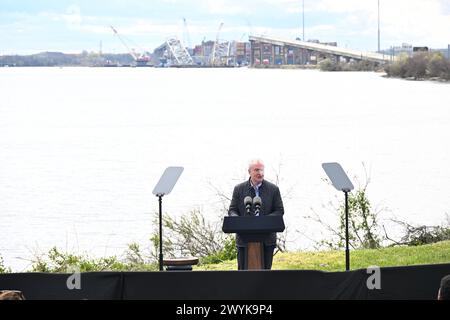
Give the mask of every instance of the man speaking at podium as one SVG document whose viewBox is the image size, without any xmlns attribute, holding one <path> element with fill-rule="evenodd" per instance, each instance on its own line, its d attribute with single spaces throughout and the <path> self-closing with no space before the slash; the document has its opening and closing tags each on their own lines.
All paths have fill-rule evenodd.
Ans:
<svg viewBox="0 0 450 320">
<path fill-rule="evenodd" d="M 250 176 L 248 180 L 235 186 L 233 193 L 231 202 L 228 213 L 229 216 L 239 216 L 252 215 L 256 216 L 271 215 L 284 215 L 284 208 L 279 188 L 274 184 L 264 180 L 264 163 L 259 159 L 250 160 L 248 171 Z M 276 233 L 267 233 L 263 240 L 264 250 L 264 269 L 271 269 L 272 265 L 274 250 L 276 246 Z M 246 242 L 236 233 L 237 258 L 238 262 L 238 270 L 243 270 L 245 266 Z"/>
</svg>

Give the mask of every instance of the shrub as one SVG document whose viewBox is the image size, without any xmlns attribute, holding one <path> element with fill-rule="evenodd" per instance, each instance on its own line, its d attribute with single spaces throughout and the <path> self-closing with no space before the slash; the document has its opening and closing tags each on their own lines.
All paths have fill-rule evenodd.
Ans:
<svg viewBox="0 0 450 320">
<path fill-rule="evenodd" d="M 379 64 L 374 62 L 367 61 L 363 61 L 339 62 L 339 63 L 333 60 L 327 58 L 323 60 L 319 63 L 319 67 L 321 71 L 375 71 L 379 69 Z"/>
<path fill-rule="evenodd" d="M 405 76 L 408 77 L 412 77 L 415 79 L 424 79 L 427 74 L 427 66 L 429 58 L 429 55 L 426 53 L 419 53 L 414 55 L 407 60 L 406 67 L 406 72 Z"/>
<path fill-rule="evenodd" d="M 223 249 L 220 251 L 214 254 L 209 255 L 200 259 L 200 263 L 203 264 L 212 264 L 219 263 L 225 261 L 232 260 L 237 258 L 237 251 L 236 246 L 235 237 L 230 237 L 225 240 Z"/>
<path fill-rule="evenodd" d="M 403 56 L 399 57 L 397 61 L 385 67 L 385 71 L 389 77 L 412 78 L 416 79 L 421 79 L 433 77 L 437 77 L 446 80 L 450 80 L 450 60 L 445 59 L 441 53 L 422 53 L 415 53 L 412 57 Z"/>
<path fill-rule="evenodd" d="M 386 74 L 390 77 L 399 77 L 404 78 L 406 77 L 407 67 L 407 62 L 409 58 L 407 55 L 400 55 L 397 61 L 391 64 L 388 64 L 385 68 Z"/>
<path fill-rule="evenodd" d="M 236 257 L 235 241 L 233 236 L 224 234 L 221 230 L 221 221 L 215 222 L 208 222 L 198 209 L 194 209 L 188 214 L 183 215 L 180 219 L 176 219 L 166 214 L 163 217 L 163 250 L 166 256 L 170 257 L 189 256 L 198 256 L 203 263 L 209 263 L 209 261 L 217 262 L 232 259 Z M 154 250 L 152 254 L 155 258 L 159 255 L 159 236 L 157 231 L 151 237 Z M 154 222 L 156 226 L 159 220 L 155 216 Z"/>
<path fill-rule="evenodd" d="M 341 65 L 327 58 L 327 59 L 322 60 L 319 64 L 319 67 L 321 71 L 342 71 Z"/>
<path fill-rule="evenodd" d="M 32 264 L 32 272 L 45 272 L 64 273 L 71 272 L 75 269 L 81 272 L 108 271 L 148 271 L 157 270 L 156 263 L 146 263 L 142 260 L 130 260 L 120 261 L 114 256 L 95 259 L 82 254 L 78 255 L 61 251 L 54 247 L 46 254 L 37 258 Z M 137 253 L 138 247 L 133 247 L 130 244 L 129 253 L 132 255 Z"/>
<path fill-rule="evenodd" d="M 443 79 L 450 80 L 450 60 L 445 59 L 445 58 L 441 53 L 437 53 L 437 54 L 432 55 L 429 61 L 427 68 L 428 73 L 430 77 L 438 77 Z"/>
<path fill-rule="evenodd" d="M 10 273 L 11 271 L 11 269 L 4 266 L 3 258 L 0 255 L 0 274 L 5 273 Z"/>
<path fill-rule="evenodd" d="M 371 209 L 371 205 L 366 193 L 367 185 L 353 193 L 350 193 L 348 198 L 349 216 L 349 240 L 354 248 L 369 249 L 375 249 L 381 247 L 381 238 L 377 235 L 379 226 L 378 228 L 377 214 Z M 340 234 L 345 235 L 345 205 L 341 205 L 340 212 L 340 223 L 339 228 Z M 339 243 L 342 248 L 345 244 L 344 239 L 341 238 Z"/>
<path fill-rule="evenodd" d="M 393 246 L 398 245 L 417 246 L 435 243 L 443 241 L 450 240 L 450 221 L 448 217 L 447 218 L 448 221 L 446 225 L 436 226 L 429 226 L 423 225 L 415 226 L 403 221 L 393 220 L 396 223 L 400 225 L 404 228 L 404 234 L 399 242 L 391 239 L 388 239 L 394 242 Z"/>
<path fill-rule="evenodd" d="M 375 62 L 367 61 L 356 61 L 345 65 L 349 66 L 349 71 L 374 71 L 378 69 L 379 64 Z"/>
<path fill-rule="evenodd" d="M 349 224 L 349 246 L 354 249 L 373 249 L 381 247 L 382 240 L 384 240 L 380 234 L 378 218 L 378 212 L 373 210 L 367 195 L 367 190 L 370 180 L 366 171 L 366 181 L 364 185 L 348 194 L 348 208 L 349 214 L 348 218 Z M 332 211 L 338 213 L 339 223 L 337 227 L 332 226 L 323 221 L 317 213 L 313 216 L 305 217 L 318 223 L 331 233 L 331 238 L 317 242 L 319 247 L 325 247 L 331 249 L 340 249 L 345 248 L 346 243 L 345 224 L 345 201 L 339 200 L 340 204 L 338 208 L 333 207 Z M 327 178 L 326 183 L 332 184 Z"/>
</svg>

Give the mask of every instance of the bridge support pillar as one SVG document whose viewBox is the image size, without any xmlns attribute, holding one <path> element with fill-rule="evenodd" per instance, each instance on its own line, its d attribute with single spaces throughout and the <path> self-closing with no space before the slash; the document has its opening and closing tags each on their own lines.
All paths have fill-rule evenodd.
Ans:
<svg viewBox="0 0 450 320">
<path fill-rule="evenodd" d="M 250 40 L 250 66 L 253 67 L 254 67 L 255 63 L 254 58 L 254 50 L 255 52 L 254 43 L 256 41 Z"/>
<path fill-rule="evenodd" d="M 342 56 L 338 55 L 333 56 L 335 57 L 336 64 L 340 64 L 341 57 Z"/>
</svg>

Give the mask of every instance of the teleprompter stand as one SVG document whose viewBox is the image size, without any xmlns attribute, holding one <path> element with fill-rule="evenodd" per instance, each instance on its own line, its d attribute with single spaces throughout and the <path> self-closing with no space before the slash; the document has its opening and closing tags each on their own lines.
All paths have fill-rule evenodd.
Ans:
<svg viewBox="0 0 450 320">
<path fill-rule="evenodd" d="M 339 191 L 343 191 L 345 195 L 345 227 L 346 249 L 346 271 L 350 271 L 350 263 L 349 240 L 349 224 L 348 220 L 349 215 L 348 206 L 348 193 L 355 188 L 352 183 L 343 169 L 339 163 L 323 163 L 322 166 L 327 175 L 331 181 L 334 187 Z"/>
<path fill-rule="evenodd" d="M 169 194 L 172 190 L 184 169 L 183 167 L 168 167 L 164 172 L 159 181 L 155 187 L 152 193 L 159 198 L 159 247 L 160 251 L 159 256 L 159 270 L 163 272 L 163 253 L 162 246 L 163 242 L 162 240 L 163 236 L 162 231 L 162 197 Z"/>
</svg>

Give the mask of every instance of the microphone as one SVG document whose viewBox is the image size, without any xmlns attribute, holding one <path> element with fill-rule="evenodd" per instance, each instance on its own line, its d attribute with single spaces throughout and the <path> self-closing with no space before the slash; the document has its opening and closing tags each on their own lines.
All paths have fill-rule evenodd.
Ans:
<svg viewBox="0 0 450 320">
<path fill-rule="evenodd" d="M 259 196 L 255 196 L 253 199 L 253 204 L 255 208 L 255 216 L 258 216 L 260 212 L 260 209 L 262 205 L 262 200 Z"/>
<path fill-rule="evenodd" d="M 248 196 L 244 198 L 244 203 L 246 210 L 247 214 L 250 215 L 251 215 L 252 198 L 249 196 Z"/>
</svg>

